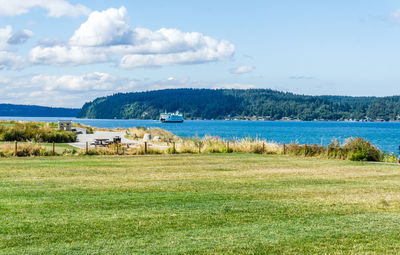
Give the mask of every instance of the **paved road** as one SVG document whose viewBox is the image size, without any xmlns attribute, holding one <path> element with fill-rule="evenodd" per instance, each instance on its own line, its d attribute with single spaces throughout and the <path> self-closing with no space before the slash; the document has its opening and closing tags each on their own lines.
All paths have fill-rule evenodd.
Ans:
<svg viewBox="0 0 400 255">
<path fill-rule="evenodd" d="M 131 140 L 125 138 L 126 133 L 124 132 L 116 132 L 98 131 L 94 131 L 94 133 L 92 134 L 78 134 L 76 143 L 68 143 L 71 145 L 80 148 L 85 148 L 86 146 L 86 142 L 90 143 L 89 144 L 89 145 L 95 141 L 95 139 L 108 139 L 112 141 L 114 137 L 118 136 L 121 137 L 122 141 L 120 142 L 124 143 L 135 144 L 141 144 L 137 141 Z M 95 146 L 91 146 L 89 147 L 93 147 Z"/>
</svg>

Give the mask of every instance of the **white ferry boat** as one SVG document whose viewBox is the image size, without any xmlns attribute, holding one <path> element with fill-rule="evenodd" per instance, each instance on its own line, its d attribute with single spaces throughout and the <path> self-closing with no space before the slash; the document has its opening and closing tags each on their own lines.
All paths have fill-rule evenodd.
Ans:
<svg viewBox="0 0 400 255">
<path fill-rule="evenodd" d="M 160 116 L 160 122 L 165 123 L 180 123 L 184 121 L 183 116 L 182 114 L 177 111 L 176 113 L 162 113 Z"/>
</svg>

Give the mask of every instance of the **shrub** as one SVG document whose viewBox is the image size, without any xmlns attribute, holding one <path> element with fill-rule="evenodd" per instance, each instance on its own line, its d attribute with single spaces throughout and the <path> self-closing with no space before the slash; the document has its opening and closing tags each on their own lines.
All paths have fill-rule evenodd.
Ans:
<svg viewBox="0 0 400 255">
<path fill-rule="evenodd" d="M 300 144 L 292 143 L 288 145 L 286 149 L 287 153 L 287 154 L 292 155 L 298 156 L 303 155 L 304 155 L 304 146 L 298 145 Z"/>
<path fill-rule="evenodd" d="M 78 155 L 114 155 L 114 152 L 110 150 L 107 148 L 99 148 L 95 149 L 89 149 L 86 153 L 86 150 L 83 150 L 83 149 L 78 152 Z"/>
<path fill-rule="evenodd" d="M 345 143 L 341 145 L 337 139 L 333 140 L 326 148 L 322 146 L 316 144 L 312 145 L 299 145 L 293 143 L 287 146 L 287 153 L 292 155 L 301 156 L 307 156 L 311 157 L 320 156 L 327 156 L 328 158 L 343 159 L 348 159 L 354 161 L 380 161 L 383 159 L 383 155 L 381 151 L 374 146 L 369 142 L 361 138 L 356 137 L 348 139 Z"/>
<path fill-rule="evenodd" d="M 63 143 L 72 142 L 76 141 L 77 136 L 74 132 L 66 131 L 62 131 L 56 130 L 50 127 L 50 125 L 40 125 L 36 123 L 15 123 L 14 125 L 8 126 L 2 126 L 0 129 L 0 141 L 24 141 L 47 142 L 52 142 Z"/>
<path fill-rule="evenodd" d="M 398 162 L 398 158 L 394 153 L 390 153 L 386 152 L 382 154 L 382 161 L 385 162 L 392 163 L 396 163 Z"/>
<path fill-rule="evenodd" d="M 191 154 L 196 153 L 192 148 L 188 147 L 183 147 L 182 149 L 181 147 L 180 153 L 186 153 Z"/>
<path fill-rule="evenodd" d="M 71 148 L 73 149 L 64 149 L 64 152 L 63 150 L 62 155 L 74 155 L 78 152 L 76 148 Z"/>
<path fill-rule="evenodd" d="M 230 146 L 229 148 L 225 147 L 223 148 L 222 148 L 220 152 L 223 153 L 232 153 L 233 151 L 233 150 Z"/>
<path fill-rule="evenodd" d="M 374 146 L 368 141 L 367 141 L 362 138 L 357 137 L 355 138 L 351 138 L 342 146 L 347 152 L 348 150 L 348 158 L 353 161 L 381 161 L 382 159 L 382 152 Z"/>
<path fill-rule="evenodd" d="M 174 147 L 171 147 L 167 148 L 165 152 L 168 154 L 177 154 L 178 153 L 176 149 Z"/>
<path fill-rule="evenodd" d="M 93 134 L 94 132 L 93 128 L 91 127 L 86 127 L 86 133 L 89 134 Z"/>
<path fill-rule="evenodd" d="M 265 147 L 264 150 L 262 144 L 257 143 L 250 146 L 250 153 L 252 153 L 261 154 L 265 152 Z"/>
<path fill-rule="evenodd" d="M 344 160 L 348 159 L 354 161 L 380 161 L 384 159 L 382 152 L 368 141 L 362 138 L 358 137 L 350 138 L 342 145 L 335 139 L 329 144 L 327 149 L 329 158 L 344 159 Z"/>
<path fill-rule="evenodd" d="M 324 146 L 316 145 L 318 144 L 314 144 L 310 146 L 308 145 L 305 146 L 305 155 L 310 157 L 314 157 L 317 156 L 326 155 L 326 148 Z"/>
<path fill-rule="evenodd" d="M 161 151 L 157 149 L 148 149 L 148 152 L 146 153 L 151 154 L 162 154 L 162 151 Z"/>
</svg>

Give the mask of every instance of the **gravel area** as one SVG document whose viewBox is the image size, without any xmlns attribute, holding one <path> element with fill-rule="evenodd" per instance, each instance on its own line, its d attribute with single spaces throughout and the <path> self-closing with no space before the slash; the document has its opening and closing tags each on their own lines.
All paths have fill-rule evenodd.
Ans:
<svg viewBox="0 0 400 255">
<path fill-rule="evenodd" d="M 68 143 L 71 145 L 80 148 L 85 148 L 86 146 L 86 142 L 88 142 L 90 147 L 94 147 L 94 145 L 89 144 L 94 143 L 95 139 L 108 139 L 112 141 L 114 137 L 118 136 L 121 137 L 122 141 L 120 142 L 127 144 L 141 144 L 137 141 L 131 140 L 125 138 L 126 133 L 124 132 L 116 132 L 98 131 L 94 131 L 94 133 L 92 134 L 78 134 L 77 141 L 74 143 Z"/>
<path fill-rule="evenodd" d="M 76 143 L 69 143 L 69 145 L 79 148 L 83 149 L 86 148 L 86 142 L 88 142 L 90 148 L 94 148 L 95 146 L 90 144 L 93 143 L 97 139 L 108 139 L 112 141 L 114 137 L 119 136 L 121 139 L 121 143 L 126 144 L 133 145 L 134 147 L 143 144 L 143 142 L 132 140 L 125 138 L 126 133 L 124 132 L 119 132 L 99 131 L 94 131 L 94 133 L 92 134 L 78 134 Z M 157 145 L 149 143 L 149 146 L 159 149 L 165 149 L 169 147 L 167 146 Z"/>
</svg>

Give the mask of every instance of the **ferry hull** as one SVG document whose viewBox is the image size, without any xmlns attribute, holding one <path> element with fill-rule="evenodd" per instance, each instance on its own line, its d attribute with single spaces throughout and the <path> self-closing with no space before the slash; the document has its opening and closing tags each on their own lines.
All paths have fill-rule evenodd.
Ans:
<svg viewBox="0 0 400 255">
<path fill-rule="evenodd" d="M 182 114 L 178 114 L 178 112 L 175 114 L 167 113 L 161 114 L 160 118 L 160 122 L 165 123 L 182 123 L 184 120 Z"/>
<path fill-rule="evenodd" d="M 175 121 L 165 120 L 160 120 L 161 123 L 180 123 L 185 122 L 183 120 L 179 121 Z"/>
</svg>

